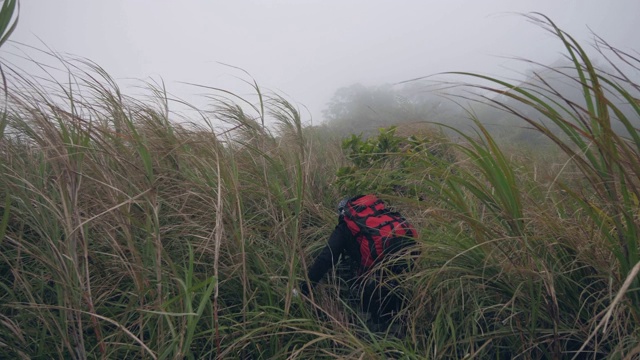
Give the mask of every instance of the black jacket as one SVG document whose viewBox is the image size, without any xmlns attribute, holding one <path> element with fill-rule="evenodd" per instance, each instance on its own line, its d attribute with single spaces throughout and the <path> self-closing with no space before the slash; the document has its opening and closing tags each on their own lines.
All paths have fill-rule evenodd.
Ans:
<svg viewBox="0 0 640 360">
<path fill-rule="evenodd" d="M 309 279 L 313 285 L 321 280 L 331 267 L 337 263 L 340 255 L 347 255 L 356 264 L 360 264 L 360 253 L 358 244 L 356 239 L 351 233 L 342 217 L 340 217 L 339 222 L 329 238 L 328 243 L 315 260 L 313 264 L 309 267 L 308 274 Z"/>
</svg>

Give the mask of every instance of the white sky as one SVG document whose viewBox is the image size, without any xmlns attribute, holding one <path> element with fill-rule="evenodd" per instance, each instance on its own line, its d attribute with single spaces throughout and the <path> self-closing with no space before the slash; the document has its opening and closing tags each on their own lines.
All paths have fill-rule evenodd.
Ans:
<svg viewBox="0 0 640 360">
<path fill-rule="evenodd" d="M 365 84 L 392 83 L 445 71 L 470 71 L 509 76 L 526 69 L 525 65 L 503 57 L 522 57 L 548 63 L 559 59 L 561 48 L 554 37 L 514 13 L 542 12 L 585 44 L 591 39 L 590 29 L 614 45 L 630 51 L 640 51 L 640 0 L 423 0 L 419 1 L 341 0 L 264 0 L 210 1 L 200 0 L 21 0 L 20 22 L 12 40 L 43 48 L 44 44 L 56 51 L 87 58 L 101 65 L 117 80 L 163 78 L 170 91 L 190 101 L 203 90 L 178 84 L 183 81 L 248 93 L 250 89 L 235 78 L 240 72 L 218 64 L 222 62 L 242 68 L 250 73 L 262 87 L 281 92 L 298 104 L 308 107 L 316 123 L 321 119 L 321 110 L 337 88 L 359 82 Z M 2 49 L 6 58 L 20 50 L 10 44 Z"/>
</svg>

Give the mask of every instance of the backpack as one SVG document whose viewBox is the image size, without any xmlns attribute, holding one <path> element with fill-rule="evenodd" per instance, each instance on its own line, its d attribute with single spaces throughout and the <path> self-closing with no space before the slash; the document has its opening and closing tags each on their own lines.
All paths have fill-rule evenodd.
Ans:
<svg viewBox="0 0 640 360">
<path fill-rule="evenodd" d="M 350 231 L 358 243 L 361 257 L 360 264 L 360 272 L 366 272 L 387 255 L 396 252 L 412 242 L 417 235 L 416 231 L 408 221 L 397 212 L 391 212 L 380 199 L 373 195 L 365 195 L 349 199 L 344 208 L 344 219 Z"/>
</svg>

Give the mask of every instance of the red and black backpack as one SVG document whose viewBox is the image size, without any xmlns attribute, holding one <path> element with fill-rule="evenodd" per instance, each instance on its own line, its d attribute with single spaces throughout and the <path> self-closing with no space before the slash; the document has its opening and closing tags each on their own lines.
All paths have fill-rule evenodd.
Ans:
<svg viewBox="0 0 640 360">
<path fill-rule="evenodd" d="M 344 208 L 344 219 L 351 233 L 355 236 L 359 246 L 361 258 L 360 264 L 361 272 L 367 271 L 390 253 L 394 252 L 401 248 L 400 244 L 405 244 L 407 239 L 416 237 L 417 233 L 411 224 L 397 212 L 391 212 L 380 199 L 373 195 L 365 195 L 349 199 Z"/>
</svg>

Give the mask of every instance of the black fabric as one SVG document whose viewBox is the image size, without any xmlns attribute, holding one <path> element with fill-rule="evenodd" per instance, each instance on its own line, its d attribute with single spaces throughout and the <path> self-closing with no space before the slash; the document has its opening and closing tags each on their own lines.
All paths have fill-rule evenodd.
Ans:
<svg viewBox="0 0 640 360">
<path fill-rule="evenodd" d="M 311 291 L 306 281 L 302 281 L 300 284 L 300 289 L 302 294 L 306 296 L 309 296 Z"/>
<path fill-rule="evenodd" d="M 413 264 L 412 258 L 418 257 L 419 253 L 415 246 L 416 244 L 415 239 L 407 236 L 396 238 L 390 243 L 388 250 L 388 256 L 393 256 L 390 266 L 391 271 L 396 274 L 400 274 L 412 270 Z M 410 258 L 406 257 L 406 251 L 410 251 Z"/>
<path fill-rule="evenodd" d="M 403 297 L 395 281 L 387 283 L 371 279 L 362 286 L 361 291 L 362 308 L 371 314 L 374 323 L 383 324 L 389 324 L 392 318 L 399 312 L 403 305 Z"/>
<path fill-rule="evenodd" d="M 364 234 L 367 239 L 367 241 L 369 245 L 369 251 L 371 255 L 371 259 L 374 259 L 374 261 L 379 260 L 378 255 L 379 255 L 376 250 L 376 243 L 369 232 L 368 234 L 368 232 Z M 379 230 L 376 229 L 372 229 L 378 231 L 379 234 Z"/>
<path fill-rule="evenodd" d="M 340 255 L 347 255 L 353 261 L 360 262 L 360 255 L 358 245 L 356 239 L 351 233 L 343 219 L 341 217 L 339 222 L 332 233 L 325 247 L 317 257 L 314 262 L 309 268 L 308 273 L 309 280 L 314 284 L 321 280 L 331 267 L 338 262 Z"/>
</svg>

